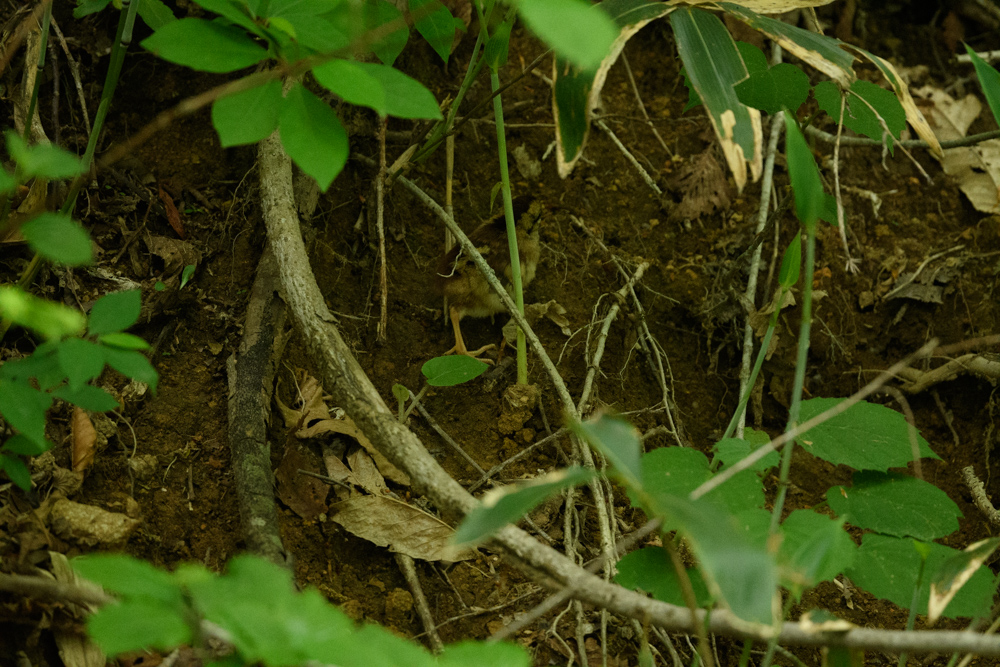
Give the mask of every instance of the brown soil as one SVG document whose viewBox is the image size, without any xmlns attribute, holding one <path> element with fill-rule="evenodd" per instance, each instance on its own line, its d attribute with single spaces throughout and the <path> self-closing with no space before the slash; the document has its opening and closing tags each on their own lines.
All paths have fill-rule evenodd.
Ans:
<svg viewBox="0 0 1000 667">
<path fill-rule="evenodd" d="M 682 178 L 688 164 L 722 163 L 702 111 L 680 113 L 687 98 L 668 26 L 658 22 L 637 35 L 625 49 L 641 96 L 673 155 L 663 150 L 640 116 L 623 64 L 612 67 L 603 97 L 609 125 L 670 193 L 664 208 L 607 136 L 595 128 L 583 161 L 568 180 L 559 180 L 550 154 L 537 181 L 514 172 L 514 189 L 560 207 L 544 222 L 542 261 L 526 302 L 556 300 L 568 311 L 570 338 L 548 321 L 535 327 L 571 390 L 578 394 L 587 369 L 584 352 L 594 324 L 621 283 L 608 257 L 569 222 L 570 210 L 587 222 L 620 257 L 651 262 L 639 289 L 648 323 L 670 360 L 677 419 L 687 443 L 706 452 L 721 434 L 737 401 L 743 320 L 736 295 L 744 290 L 746 269 L 727 270 L 752 240 L 760 185 L 750 185 L 721 209 L 684 222 L 671 215 L 693 186 Z M 253 150 L 222 150 L 205 111 L 174 123 L 141 146 L 120 169 L 158 182 L 179 207 L 188 241 L 204 255 L 191 285 L 160 304 L 132 331 L 157 344 L 158 393 L 129 401 L 74 501 L 120 511 L 134 498 L 143 523 L 124 550 L 162 567 L 193 559 L 217 571 L 243 547 L 227 446 L 227 359 L 239 345 L 247 298 L 265 238 L 259 211 Z M 821 226 L 813 286 L 827 293 L 816 305 L 806 387 L 809 396 L 846 396 L 934 336 L 947 344 L 998 332 L 999 218 L 978 214 L 925 150 L 912 155 L 934 179 L 928 184 L 901 150 L 882 164 L 879 149 L 842 149 L 841 184 L 877 193 L 884 201 L 876 217 L 869 200 L 847 193 L 851 247 L 861 273 L 850 275 L 836 228 Z M 386 213 L 389 295 L 388 340 L 377 343 L 377 258 L 367 224 L 357 224 L 372 193 L 373 171 L 352 161 L 321 200 L 305 232 L 316 277 L 361 365 L 391 406 L 394 382 L 417 392 L 422 386 L 421 364 L 453 344 L 431 282 L 443 239 L 440 223 L 399 185 L 389 192 Z M 324 514 L 304 518 L 279 504 L 282 536 L 299 583 L 316 587 L 356 618 L 382 623 L 406 636 L 423 633 L 392 554 L 346 532 Z M 1000 491 L 1000 479 L 990 476 L 998 399 L 989 381 L 965 375 L 910 399 L 917 426 L 943 460 L 924 463 L 924 474 L 960 505 L 965 519 L 947 544 L 961 548 L 993 532 L 961 482 L 960 469 L 973 464 L 991 492 Z M 418 573 L 445 642 L 486 636 L 545 597 L 522 575 L 485 550 L 477 560 L 446 567 L 417 562 Z M 514 367 L 502 363 L 500 377 L 428 392 L 423 402 L 439 424 L 487 470 L 561 424 L 561 408 L 539 363 L 529 357 L 529 375 L 542 389 L 542 408 L 513 436 L 495 426 Z M 125 253 L 122 247 L 142 224 L 151 235 L 177 238 L 166 219 L 108 177 L 99 177 L 77 210 L 100 249 L 99 267 L 141 283 L 150 299 L 166 268 L 139 237 Z M 128 57 L 102 148 L 124 141 L 162 110 L 223 80 L 173 67 L 134 47 Z M 609 335 L 593 404 L 624 413 L 643 431 L 665 423 L 658 381 L 636 347 L 636 314 L 628 309 Z M 467 230 L 489 215 L 490 188 L 499 181 L 493 124 L 488 119 L 467 124 L 456 140 L 455 212 Z M 0 496 L 0 571 L 28 573 L 47 566 L 49 549 L 74 556 L 87 550 L 38 531 L 26 517 L 43 498 L 8 488 Z M 26 651 L 33 665 L 59 665 L 49 627 L 66 621 L 57 608 L 0 594 L 0 665 L 14 664 L 16 651 Z M 504 95 L 509 146 L 540 160 L 553 139 L 548 85 L 530 75 Z M 779 343 L 763 370 L 763 392 L 749 420 L 773 435 L 783 430 L 794 365 L 798 308 L 783 313 Z M 95 109 L 107 61 L 101 50 L 114 31 L 109 13 L 76 21 L 55 13 L 79 60 L 91 110 Z M 948 86 L 959 68 L 941 69 L 931 53 L 909 53 L 908 30 L 933 31 L 878 12 L 869 16 L 866 47 L 906 65 L 928 64 L 935 85 Z M 962 260 L 940 303 L 881 299 L 903 271 L 912 271 L 929 256 L 962 245 L 948 256 Z M 446 69 L 426 44 L 414 37 L 397 64 L 444 99 L 456 93 L 473 40 L 465 38 Z M 807 595 L 802 607 L 823 606 L 862 626 L 903 628 L 906 612 L 856 591 L 851 605 L 832 584 Z M 793 460 L 789 510 L 822 504 L 827 487 L 848 482 L 851 472 L 798 453 Z M 88 304 L 113 287 L 90 271 L 42 270 L 38 292 L 71 303 Z M 408 423 L 446 469 L 464 484 L 478 477 L 417 414 Z M 550 635 L 551 617 L 517 637 L 540 665 L 565 662 L 564 646 Z M 611 664 L 635 665 L 638 641 L 628 623 L 612 620 L 607 649 Z M 514 481 L 562 465 L 557 448 L 548 448 L 506 469 L 498 482 Z M 85 139 L 75 96 L 64 92 L 60 103 L 63 144 L 81 150 Z M 376 155 L 370 115 L 345 109 L 354 154 Z M 279 374 L 277 394 L 287 404 L 294 400 L 293 370 L 309 366 L 294 335 Z M 409 175 L 439 202 L 445 190 L 443 151 Z M 463 329 L 471 347 L 499 341 L 501 319 L 465 320 Z M 542 51 L 538 42 L 517 29 L 505 80 Z M 57 463 L 68 466 L 68 411 L 60 407 L 50 415 Z M 3 279 L 12 281 L 30 255 L 26 248 L 6 248 Z M 538 526 L 559 542 L 563 519 L 555 511 L 535 516 Z M 143 478 L 129 472 L 132 454 L 156 456 L 156 470 Z M 617 512 L 625 531 L 644 522 L 620 492 Z M 288 439 L 275 408 L 271 443 L 276 466 Z M 741 646 L 720 638 L 717 651 L 722 665 L 736 665 Z M 28 335 L 16 330 L 4 340 L 5 352 L 31 350 Z M 780 223 L 780 247 L 787 245 L 796 227 L 788 215 Z M 43 87 L 42 122 L 51 127 L 51 87 Z M 574 622 L 568 613 L 556 629 L 572 645 Z M 817 651 L 795 650 L 806 664 L 820 664 Z M 468 95 L 474 103 L 489 93 L 483 80 Z M 597 630 L 587 640 L 600 665 Z M 393 120 L 389 130 L 411 130 L 412 123 Z M 773 256 L 773 241 L 764 241 L 765 262 Z M 780 166 L 775 179 L 783 189 L 788 177 Z M 978 39 L 976 48 L 996 48 L 994 41 Z M 390 162 L 406 146 L 390 144 Z M 676 644 L 684 656 L 691 650 L 682 637 Z M 585 547 L 592 550 L 597 538 L 584 534 Z M 969 37 L 983 27 L 968 22 Z M 831 147 L 815 146 L 825 159 Z M 17 83 L 8 71 L 7 91 Z"/>
</svg>

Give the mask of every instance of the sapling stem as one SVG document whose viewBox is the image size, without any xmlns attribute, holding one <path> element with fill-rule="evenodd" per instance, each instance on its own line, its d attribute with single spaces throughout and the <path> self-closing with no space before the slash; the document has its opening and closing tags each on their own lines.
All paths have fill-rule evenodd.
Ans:
<svg viewBox="0 0 1000 667">
<path fill-rule="evenodd" d="M 815 254 L 816 220 L 806 228 L 806 252 L 803 278 L 802 307 L 797 359 L 793 382 L 792 397 L 786 431 L 793 429 L 797 425 L 801 403 L 810 340 L 812 293 L 812 277 L 814 272 Z M 770 531 L 773 535 L 778 529 L 789 482 L 789 475 L 793 445 L 783 449 L 779 480 L 779 490 L 774 505 L 771 521 Z"/>
<path fill-rule="evenodd" d="M 523 316 L 524 312 L 524 304 L 520 265 L 520 259 L 515 222 L 513 214 L 512 202 L 501 96 L 497 95 L 494 99 L 494 112 L 495 116 L 504 208 L 508 241 L 511 259 L 511 275 L 513 290 L 513 295 L 518 312 Z M 517 384 L 527 384 L 526 340 L 523 332 L 519 326 L 517 332 Z M 497 70 L 491 70 L 491 86 L 495 92 L 500 86 Z"/>
</svg>

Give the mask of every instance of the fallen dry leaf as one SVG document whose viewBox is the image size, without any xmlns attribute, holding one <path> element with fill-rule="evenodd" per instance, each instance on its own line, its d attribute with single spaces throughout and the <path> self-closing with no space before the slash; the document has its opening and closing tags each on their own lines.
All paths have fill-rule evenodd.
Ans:
<svg viewBox="0 0 1000 667">
<path fill-rule="evenodd" d="M 94 462 L 96 452 L 97 432 L 85 410 L 79 407 L 74 407 L 71 419 L 72 443 L 72 471 L 77 472 L 83 472 Z"/>
<path fill-rule="evenodd" d="M 471 550 L 456 550 L 449 542 L 455 531 L 442 521 L 416 507 L 387 496 L 358 496 L 332 506 L 337 513 L 331 518 L 349 532 L 382 547 L 422 560 L 455 562 L 475 558 Z"/>
<path fill-rule="evenodd" d="M 321 514 L 327 511 L 326 499 L 329 492 L 329 485 L 324 481 L 309 475 L 301 475 L 298 470 L 317 472 L 319 467 L 319 458 L 305 445 L 296 441 L 291 441 L 286 444 L 281 462 L 275 472 L 278 498 L 303 519 L 314 520 Z"/>
<path fill-rule="evenodd" d="M 323 390 L 318 380 L 300 369 L 298 381 L 301 407 L 291 408 L 283 404 L 275 395 L 275 400 L 283 416 L 287 428 L 296 428 L 295 436 L 301 439 L 314 437 L 326 433 L 342 434 L 355 439 L 372 457 L 384 477 L 402 486 L 410 486 L 409 476 L 397 468 L 383 456 L 357 427 L 351 419 L 338 410 L 340 418 L 332 418 L 330 409 L 326 406 L 323 396 Z"/>
<path fill-rule="evenodd" d="M 357 484 L 373 495 L 383 495 L 389 492 L 384 480 L 371 457 L 364 449 L 358 449 L 348 455 L 348 463 L 352 471 Z"/>
<path fill-rule="evenodd" d="M 202 258 L 202 253 L 190 243 L 182 240 L 150 235 L 146 239 L 147 247 L 151 253 L 161 258 L 164 262 L 164 276 L 170 276 L 180 273 L 186 265 L 198 265 Z"/>
<path fill-rule="evenodd" d="M 1000 140 L 989 140 L 973 146 L 946 149 L 940 161 L 944 172 L 956 180 L 960 188 L 977 210 L 986 213 L 1000 213 Z M 983 106 L 974 95 L 970 94 L 960 100 L 956 100 L 939 88 L 925 86 L 915 91 L 915 95 L 932 103 L 927 119 L 937 137 L 942 141 L 953 140 L 965 137 L 970 125 L 980 114 Z"/>
<path fill-rule="evenodd" d="M 168 221 L 171 227 L 178 235 L 182 239 L 186 238 L 185 229 L 181 220 L 179 211 L 176 206 L 171 196 L 165 191 L 160 183 L 157 183 L 159 197 L 164 206 Z"/>
</svg>

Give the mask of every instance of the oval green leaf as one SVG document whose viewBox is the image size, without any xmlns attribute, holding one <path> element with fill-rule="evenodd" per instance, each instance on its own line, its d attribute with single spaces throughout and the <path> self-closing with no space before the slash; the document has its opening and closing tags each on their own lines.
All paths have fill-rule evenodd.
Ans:
<svg viewBox="0 0 1000 667">
<path fill-rule="evenodd" d="M 454 386 L 471 380 L 477 377 L 487 370 L 488 365 L 480 360 L 464 355 L 451 355 L 433 358 L 424 363 L 421 370 L 427 381 L 432 386 Z"/>
<path fill-rule="evenodd" d="M 279 116 L 279 127 L 282 144 L 290 157 L 304 172 L 315 179 L 321 191 L 325 192 L 346 164 L 349 148 L 347 134 L 333 110 L 303 86 L 299 85 L 291 89 L 286 97 Z"/>
<path fill-rule="evenodd" d="M 53 212 L 43 212 L 35 218 L 24 224 L 21 229 L 23 235 L 32 249 L 47 259 L 71 266 L 78 266 L 92 263 L 93 255 L 90 237 L 84 229 L 67 215 Z"/>
<path fill-rule="evenodd" d="M 252 66 L 267 57 L 267 52 L 250 39 L 243 30 L 220 22 L 193 18 L 185 18 L 168 23 L 142 42 L 142 46 L 163 59 L 201 71 L 220 73 L 230 72 Z"/>
</svg>

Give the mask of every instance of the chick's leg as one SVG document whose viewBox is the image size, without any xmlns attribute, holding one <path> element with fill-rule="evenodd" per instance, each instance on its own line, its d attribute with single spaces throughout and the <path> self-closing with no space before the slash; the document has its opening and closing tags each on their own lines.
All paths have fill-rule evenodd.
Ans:
<svg viewBox="0 0 1000 667">
<path fill-rule="evenodd" d="M 473 351 L 469 351 L 465 344 L 460 327 L 461 314 L 457 308 L 451 307 L 449 310 L 455 338 L 455 345 L 448 351 L 444 354 L 460 354 L 476 358 L 488 350 L 497 346 L 490 344 Z M 488 359 L 482 359 L 487 363 L 493 363 Z"/>
</svg>

